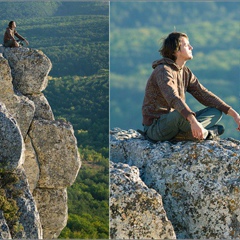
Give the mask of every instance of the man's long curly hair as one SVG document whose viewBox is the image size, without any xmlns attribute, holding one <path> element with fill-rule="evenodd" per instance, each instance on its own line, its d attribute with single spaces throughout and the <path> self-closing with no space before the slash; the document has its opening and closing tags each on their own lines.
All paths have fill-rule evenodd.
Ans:
<svg viewBox="0 0 240 240">
<path fill-rule="evenodd" d="M 12 27 L 12 26 L 14 22 L 15 21 L 10 21 L 8 25 L 11 29 Z"/>
<path fill-rule="evenodd" d="M 182 37 L 186 37 L 188 40 L 188 38 L 187 34 L 178 32 L 171 32 L 164 40 L 163 38 L 163 43 L 161 48 L 159 51 L 163 57 L 169 58 L 173 60 L 174 62 L 176 59 L 175 53 L 180 49 L 181 42 L 180 41 L 181 36 Z"/>
</svg>

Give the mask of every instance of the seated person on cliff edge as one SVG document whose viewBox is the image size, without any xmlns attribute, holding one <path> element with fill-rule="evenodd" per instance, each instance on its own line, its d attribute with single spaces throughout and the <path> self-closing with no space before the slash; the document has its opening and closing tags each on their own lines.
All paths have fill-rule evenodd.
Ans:
<svg viewBox="0 0 240 240">
<path fill-rule="evenodd" d="M 161 60 L 154 61 L 152 67 L 154 69 L 146 85 L 145 94 L 142 107 L 143 123 L 144 131 L 137 130 L 147 139 L 151 141 L 182 140 L 194 140 L 213 139 L 224 132 L 224 128 L 220 125 L 216 125 L 220 120 L 222 116 L 222 112 L 233 117 L 237 125 L 237 130 L 240 131 L 240 118 L 239 114 L 222 100 L 204 87 L 198 80 L 185 64 L 189 60 L 193 58 L 192 53 L 193 47 L 190 45 L 188 37 L 185 33 L 174 32 L 169 34 L 163 42 L 160 52 L 163 57 Z M 185 92 L 187 91 L 200 102 L 200 103 L 208 107 L 196 112 L 192 111 L 185 101 Z"/>
<path fill-rule="evenodd" d="M 10 21 L 7 28 L 6 29 L 4 36 L 3 46 L 6 47 L 18 47 L 20 46 L 19 42 L 20 41 L 15 39 L 15 36 L 22 41 L 24 41 L 28 46 L 29 44 L 29 42 L 23 37 L 19 34 L 17 33 L 16 28 L 16 22 L 12 21 Z"/>
</svg>

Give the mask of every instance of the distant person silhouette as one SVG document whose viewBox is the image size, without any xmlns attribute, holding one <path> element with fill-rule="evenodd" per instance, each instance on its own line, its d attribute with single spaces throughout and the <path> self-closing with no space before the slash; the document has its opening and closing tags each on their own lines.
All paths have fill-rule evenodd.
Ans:
<svg viewBox="0 0 240 240">
<path fill-rule="evenodd" d="M 237 125 L 237 130 L 240 131 L 240 116 L 233 108 L 203 86 L 185 64 L 189 60 L 193 58 L 192 52 L 193 48 L 190 44 L 188 36 L 184 33 L 174 32 L 168 35 L 164 40 L 160 52 L 163 58 L 154 62 L 152 66 L 154 70 L 149 78 L 146 86 L 142 109 L 143 122 L 144 131 L 138 130 L 146 138 L 151 141 L 182 140 L 195 140 L 212 139 L 224 133 L 224 127 L 216 124 L 221 120 L 222 112 L 232 117 Z M 185 101 L 185 93 L 188 92 L 202 104 L 208 107 L 196 112 L 192 111 Z"/>
<path fill-rule="evenodd" d="M 12 21 L 9 21 L 8 28 L 7 27 L 4 35 L 3 46 L 6 47 L 20 47 L 22 44 L 23 43 L 20 41 L 24 41 L 28 46 L 29 44 L 29 42 L 23 37 L 21 35 L 17 33 L 16 28 L 16 22 Z M 18 39 L 17 41 L 15 38 L 16 36 Z"/>
</svg>

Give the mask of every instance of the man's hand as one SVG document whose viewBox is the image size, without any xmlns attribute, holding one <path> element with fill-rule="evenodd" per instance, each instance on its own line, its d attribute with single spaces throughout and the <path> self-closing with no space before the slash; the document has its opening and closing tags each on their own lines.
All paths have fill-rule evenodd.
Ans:
<svg viewBox="0 0 240 240">
<path fill-rule="evenodd" d="M 29 45 L 29 43 L 25 38 L 24 40 L 27 45 Z"/>
<path fill-rule="evenodd" d="M 237 128 L 236 128 L 239 132 L 240 130 L 240 116 L 234 109 L 230 108 L 228 112 L 228 115 L 232 116 L 235 121 L 237 124 Z"/>
<path fill-rule="evenodd" d="M 192 133 L 193 137 L 198 138 L 196 139 L 202 140 L 206 138 L 208 133 L 208 131 L 201 125 L 202 124 L 198 122 L 194 115 L 191 115 L 186 119 L 190 122 L 191 128 Z"/>
</svg>

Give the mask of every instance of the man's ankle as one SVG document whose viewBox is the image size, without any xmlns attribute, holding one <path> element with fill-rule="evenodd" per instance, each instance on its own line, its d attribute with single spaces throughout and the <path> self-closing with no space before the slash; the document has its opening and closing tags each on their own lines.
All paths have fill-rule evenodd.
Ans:
<svg viewBox="0 0 240 240">
<path fill-rule="evenodd" d="M 222 125 L 215 125 L 209 129 L 208 130 L 208 135 L 206 139 L 211 140 L 213 140 L 219 138 L 219 136 L 223 134 L 225 129 L 224 128 Z"/>
</svg>

